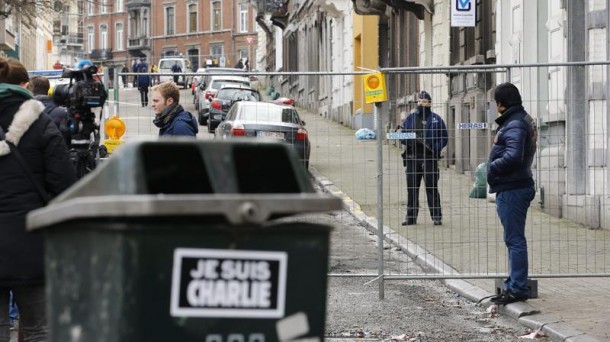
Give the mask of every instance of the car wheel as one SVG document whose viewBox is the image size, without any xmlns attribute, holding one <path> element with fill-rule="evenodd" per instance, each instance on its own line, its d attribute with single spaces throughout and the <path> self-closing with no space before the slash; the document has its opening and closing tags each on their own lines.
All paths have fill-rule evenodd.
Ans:
<svg viewBox="0 0 610 342">
<path fill-rule="evenodd" d="M 205 126 L 206 124 L 204 116 L 200 113 L 199 113 L 198 117 L 198 121 L 199 125 Z"/>
</svg>

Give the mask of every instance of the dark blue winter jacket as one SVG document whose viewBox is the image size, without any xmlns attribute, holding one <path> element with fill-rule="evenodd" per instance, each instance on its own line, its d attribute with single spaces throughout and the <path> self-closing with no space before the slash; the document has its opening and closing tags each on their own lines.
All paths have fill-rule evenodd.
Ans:
<svg viewBox="0 0 610 342">
<path fill-rule="evenodd" d="M 492 193 L 529 187 L 534 187 L 534 182 L 531 167 L 536 149 L 532 137 L 533 126 L 527 120 L 528 115 L 521 104 L 506 109 L 502 115 L 495 120 L 499 127 L 494 140 L 494 144 L 492 148 L 487 166 L 487 181 L 490 187 L 490 192 Z"/>
<path fill-rule="evenodd" d="M 433 154 L 434 158 L 438 159 L 443 148 L 447 145 L 448 139 L 448 134 L 446 125 L 442 118 L 437 114 L 426 108 L 426 110 L 421 110 L 426 114 L 422 117 L 423 141 L 427 147 L 427 151 Z M 418 115 L 421 115 L 419 110 L 408 115 L 402 123 L 402 132 L 415 132 L 416 128 L 416 120 Z M 407 155 L 417 148 L 412 147 L 417 143 L 418 139 L 409 139 L 405 140 L 401 140 L 401 144 L 406 145 L 407 147 Z"/>
<path fill-rule="evenodd" d="M 163 127 L 161 127 L 159 132 L 159 136 L 191 136 L 195 137 L 198 132 L 198 124 L 195 118 L 188 112 L 183 110 L 176 114 L 173 120 Z"/>
</svg>

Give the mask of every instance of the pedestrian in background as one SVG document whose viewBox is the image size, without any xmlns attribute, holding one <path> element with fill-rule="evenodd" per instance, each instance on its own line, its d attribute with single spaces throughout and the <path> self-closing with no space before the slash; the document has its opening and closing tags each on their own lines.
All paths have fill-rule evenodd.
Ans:
<svg viewBox="0 0 610 342">
<path fill-rule="evenodd" d="M 137 73 L 140 61 L 140 59 L 135 59 L 132 64 L 132 66 L 131 70 L 133 73 Z M 133 76 L 132 85 L 134 87 L 136 87 L 137 81 L 137 75 L 135 75 Z"/>
<path fill-rule="evenodd" d="M 149 89 L 152 85 L 151 81 L 151 77 L 147 73 L 147 68 L 146 64 L 141 64 L 139 69 L 140 75 L 138 75 L 137 86 L 140 93 L 141 103 L 142 107 L 148 107 L 148 95 Z"/>
<path fill-rule="evenodd" d="M 159 76 L 151 75 L 151 81 L 153 85 L 159 84 Z M 151 67 L 151 73 L 158 73 L 158 68 L 156 64 L 153 64 Z"/>
<path fill-rule="evenodd" d="M 41 101 L 45 107 L 44 113 L 50 117 L 63 135 L 67 145 L 69 146 L 70 142 L 70 134 L 68 128 L 68 112 L 66 107 L 61 106 L 57 106 L 49 95 L 50 85 L 48 78 L 41 76 L 32 76 L 30 79 L 27 89 L 33 94 L 35 99 Z"/>
<path fill-rule="evenodd" d="M 127 87 L 127 75 L 123 75 L 122 74 L 121 79 L 122 77 L 123 87 Z M 125 73 L 129 72 L 127 67 L 124 65 L 121 70 L 121 73 Z"/>
<path fill-rule="evenodd" d="M 43 254 L 43 241 L 41 235 L 25 232 L 26 213 L 44 206 L 48 200 L 65 190 L 76 181 L 76 176 L 65 141 L 51 118 L 43 114 L 45 107 L 40 101 L 34 99 L 26 87 L 29 80 L 28 73 L 24 66 L 15 59 L 0 58 L 0 236 L 0 341 L 9 341 L 9 292 L 12 291 L 13 297 L 20 311 L 20 329 L 23 333 L 25 341 L 47 341 L 46 303 L 44 287 Z"/>
<path fill-rule="evenodd" d="M 520 93 L 516 86 L 510 83 L 502 83 L 496 87 L 494 96 L 499 116 L 495 121 L 499 125 L 490 154 L 487 166 L 487 180 L 491 193 L 496 193 L 496 209 L 504 230 L 504 241 L 508 249 L 509 275 L 504 282 L 501 294 L 490 299 L 497 304 L 506 304 L 526 300 L 529 296 L 529 291 L 527 286 L 528 272 L 528 260 L 527 243 L 525 235 L 526 214 L 535 195 L 535 185 L 531 169 L 536 148 L 536 130 L 533 120 L 523 107 Z"/>
<path fill-rule="evenodd" d="M 188 112 L 179 104 L 180 96 L 179 87 L 174 83 L 168 81 L 152 87 L 152 107 L 155 113 L 155 118 L 153 122 L 156 126 L 160 128 L 159 136 L 191 136 L 195 137 L 198 132 L 198 124 L 192 114 Z"/>
<path fill-rule="evenodd" d="M 174 73 L 180 73 L 182 72 L 182 68 L 181 67 L 178 63 L 177 60 L 174 65 L 171 67 L 171 71 Z M 174 75 L 173 77 L 174 83 L 176 83 L 177 84 L 179 79 L 179 75 Z"/>
<path fill-rule="evenodd" d="M 439 175 L 438 160 L 441 156 L 441 151 L 448 143 L 448 132 L 444 121 L 439 115 L 431 111 L 431 95 L 425 91 L 421 91 L 418 95 L 417 109 L 405 118 L 401 126 L 402 132 L 415 133 L 415 139 L 400 140 L 406 146 L 403 153 L 404 163 L 406 167 L 407 189 L 407 213 L 402 225 L 416 225 L 419 209 L 419 190 L 422 179 L 424 180 L 429 211 L 434 225 L 442 225 L 441 201 L 438 186 Z"/>
</svg>

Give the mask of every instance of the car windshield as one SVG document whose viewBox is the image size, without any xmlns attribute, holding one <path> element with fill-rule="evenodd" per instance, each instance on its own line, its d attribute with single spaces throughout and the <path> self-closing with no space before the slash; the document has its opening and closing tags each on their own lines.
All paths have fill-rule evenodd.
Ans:
<svg viewBox="0 0 610 342">
<path fill-rule="evenodd" d="M 163 60 L 165 61 L 161 61 L 160 68 L 163 69 L 171 69 L 172 67 L 176 62 L 176 60 Z"/>
<path fill-rule="evenodd" d="M 238 85 L 250 86 L 249 82 L 240 81 L 236 80 L 230 80 L 232 81 L 226 80 L 214 80 L 212 83 L 211 88 L 214 89 L 218 89 L 222 88 L 223 85 L 237 84 Z"/>
<path fill-rule="evenodd" d="M 259 95 L 256 91 L 245 89 L 238 89 L 232 88 L 230 89 L 221 89 L 218 93 L 217 98 L 224 100 L 229 100 L 233 101 L 240 100 L 251 100 L 252 98 L 255 100 L 260 101 L 261 99 Z"/>
<path fill-rule="evenodd" d="M 278 122 L 300 124 L 300 121 L 297 113 L 294 109 L 282 107 L 258 106 L 245 106 L 239 116 L 239 119 L 246 121 L 265 122 Z"/>
</svg>

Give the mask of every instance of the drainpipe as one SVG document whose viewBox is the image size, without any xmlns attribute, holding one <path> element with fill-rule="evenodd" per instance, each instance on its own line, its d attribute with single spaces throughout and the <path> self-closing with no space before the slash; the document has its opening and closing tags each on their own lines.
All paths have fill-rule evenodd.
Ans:
<svg viewBox="0 0 610 342">
<path fill-rule="evenodd" d="M 586 192 L 585 174 L 587 170 L 586 159 L 586 133 L 587 115 L 586 86 L 585 82 L 586 70 L 584 66 L 572 66 L 568 71 L 567 87 L 568 101 L 568 110 L 566 118 L 567 146 L 567 179 L 571 181 L 566 182 L 567 193 L 571 195 L 582 195 Z M 567 5 L 568 39 L 567 45 L 568 57 L 568 62 L 581 61 L 586 61 L 585 45 L 586 39 L 586 22 L 585 3 L 578 1 L 566 1 Z"/>
</svg>

